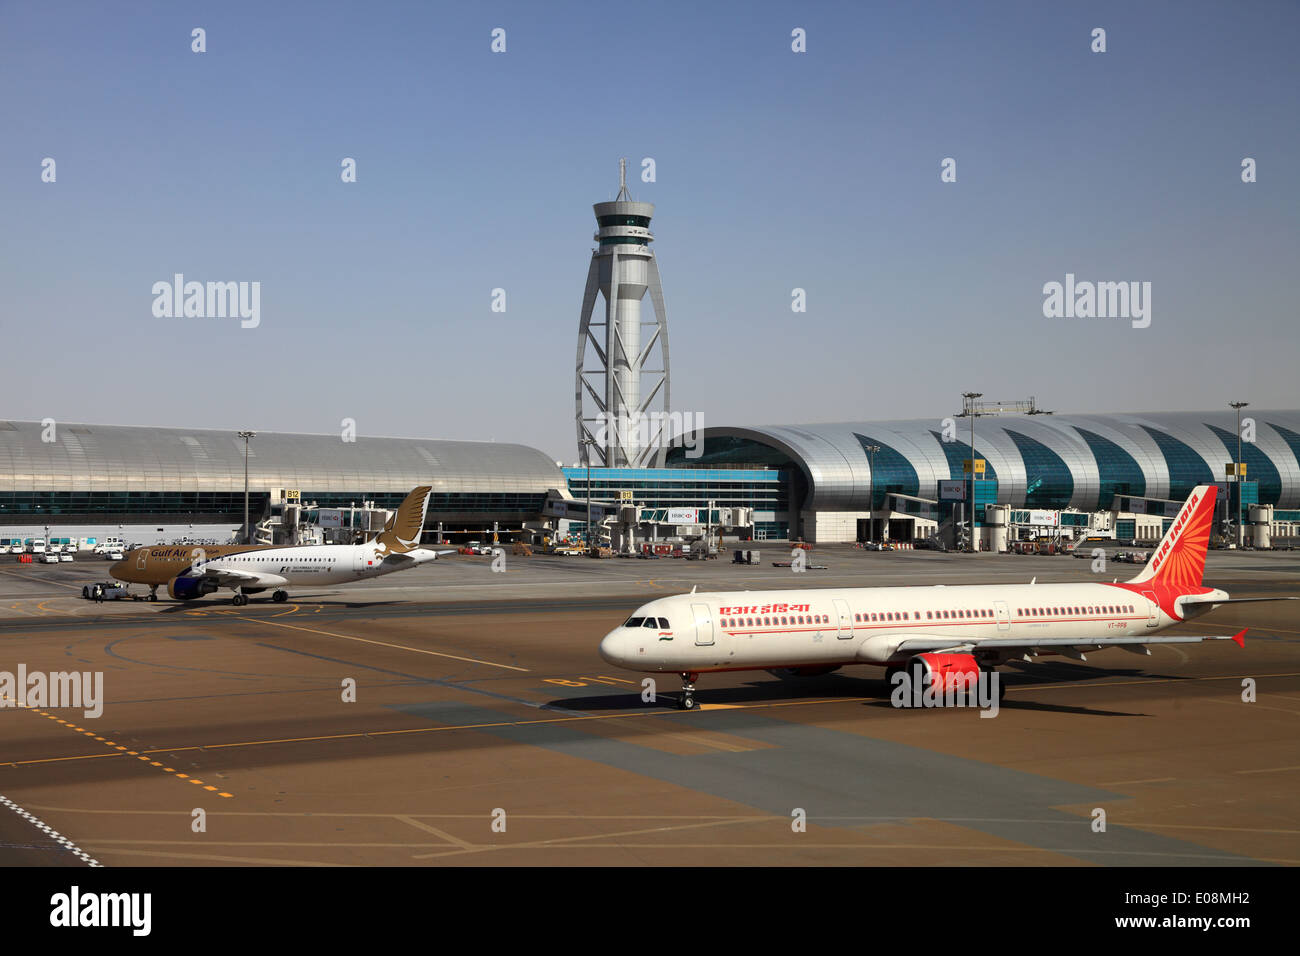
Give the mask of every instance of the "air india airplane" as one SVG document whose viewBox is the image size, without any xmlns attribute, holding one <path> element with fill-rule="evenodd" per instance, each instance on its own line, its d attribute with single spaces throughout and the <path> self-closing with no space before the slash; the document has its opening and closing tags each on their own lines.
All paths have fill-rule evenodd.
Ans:
<svg viewBox="0 0 1300 956">
<path fill-rule="evenodd" d="M 1085 661 L 1084 653 L 1116 646 L 1140 655 L 1150 655 L 1148 645 L 1232 640 L 1244 648 L 1244 630 L 1235 635 L 1156 636 L 1166 628 L 1200 616 L 1222 604 L 1277 598 L 1231 599 L 1225 591 L 1204 587 L 1202 581 L 1217 489 L 1206 484 L 1195 488 L 1142 571 L 1130 581 L 1105 583 L 884 587 L 695 593 L 664 597 L 644 605 L 600 642 L 599 652 L 607 663 L 633 671 L 681 675 L 680 709 L 694 709 L 695 682 L 700 673 L 755 670 L 818 676 L 855 663 L 885 666 L 887 681 L 902 669 L 914 680 L 948 683 L 1013 660 L 1055 654 Z"/>
<path fill-rule="evenodd" d="M 200 598 L 227 586 L 234 591 L 233 604 L 246 605 L 250 595 L 274 588 L 272 600 L 280 603 L 288 598 L 286 587 L 332 585 L 370 578 L 411 568 L 455 551 L 419 548 L 419 541 L 432 488 L 423 485 L 410 492 L 374 540 L 355 545 L 257 546 L 154 546 L 135 549 L 109 570 L 116 581 L 149 585 L 149 601 L 157 600 L 157 588 L 165 586 L 170 597 L 184 601 Z"/>
</svg>

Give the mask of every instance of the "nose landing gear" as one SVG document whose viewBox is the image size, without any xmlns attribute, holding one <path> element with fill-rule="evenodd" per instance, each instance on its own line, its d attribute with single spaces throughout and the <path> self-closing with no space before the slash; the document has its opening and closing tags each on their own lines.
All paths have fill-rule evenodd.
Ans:
<svg viewBox="0 0 1300 956">
<path fill-rule="evenodd" d="M 272 596 L 272 600 L 277 603 L 281 603 L 286 601 L 288 597 L 287 591 L 281 589 L 282 590 L 275 590 Z"/>
<path fill-rule="evenodd" d="M 682 695 L 678 702 L 678 709 L 687 710 L 693 710 L 696 706 L 693 695 L 695 690 L 695 682 L 698 677 L 698 673 L 692 673 L 684 672 L 680 674 L 682 682 Z"/>
</svg>

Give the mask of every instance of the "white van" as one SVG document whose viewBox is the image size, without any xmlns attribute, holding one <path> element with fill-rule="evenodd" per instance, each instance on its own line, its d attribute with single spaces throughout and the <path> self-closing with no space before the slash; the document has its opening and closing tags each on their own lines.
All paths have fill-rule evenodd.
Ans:
<svg viewBox="0 0 1300 956">
<path fill-rule="evenodd" d="M 42 554 L 47 551 L 45 539 L 41 538 L 33 538 L 31 544 L 31 553 L 36 554 Z"/>
</svg>

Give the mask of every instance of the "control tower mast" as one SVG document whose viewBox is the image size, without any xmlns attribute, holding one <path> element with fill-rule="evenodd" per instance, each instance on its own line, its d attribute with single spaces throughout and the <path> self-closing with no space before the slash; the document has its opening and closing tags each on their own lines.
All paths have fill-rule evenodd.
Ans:
<svg viewBox="0 0 1300 956">
<path fill-rule="evenodd" d="M 620 160 L 620 189 L 616 200 L 593 205 L 598 226 L 581 309 L 577 347 L 575 393 L 577 440 L 580 454 L 590 447 L 593 462 L 609 467 L 644 467 L 665 438 L 670 404 L 669 357 L 667 318 L 655 253 L 648 247 L 654 238 L 648 227 L 654 212 L 654 204 L 632 201 L 626 186 L 626 158 Z M 592 321 L 598 291 L 605 299 L 604 321 Z M 640 304 L 648 289 L 653 307 L 654 318 L 644 318 Z"/>
</svg>

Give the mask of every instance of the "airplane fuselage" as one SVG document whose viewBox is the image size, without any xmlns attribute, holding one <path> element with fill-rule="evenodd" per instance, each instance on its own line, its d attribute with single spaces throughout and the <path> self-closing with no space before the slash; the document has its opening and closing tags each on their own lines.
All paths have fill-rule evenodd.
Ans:
<svg viewBox="0 0 1300 956">
<path fill-rule="evenodd" d="M 812 589 L 751 592 L 704 592 L 660 598 L 639 608 L 626 624 L 610 632 L 599 645 L 606 662 L 642 672 L 704 672 L 724 670 L 833 667 L 857 663 L 888 665 L 902 663 L 914 653 L 898 649 L 909 637 L 950 638 L 954 644 L 975 643 L 992 638 L 1071 638 L 1086 646 L 1090 638 L 1151 635 L 1209 609 L 1209 605 L 1183 607 L 1178 597 L 1149 584 L 1050 584 Z M 999 653 L 984 655 L 992 664 L 1019 655 Z M 1195 593 L 1226 595 L 1206 587 Z"/>
<path fill-rule="evenodd" d="M 411 567 L 437 556 L 433 551 L 417 549 L 401 554 L 391 554 L 382 546 L 372 542 L 356 545 L 252 546 L 157 546 L 137 549 L 112 566 L 110 573 L 117 580 L 154 586 L 166 586 L 178 576 L 199 576 L 213 571 L 257 575 L 259 581 L 245 590 L 308 585 L 332 585 L 374 577 Z"/>
</svg>

